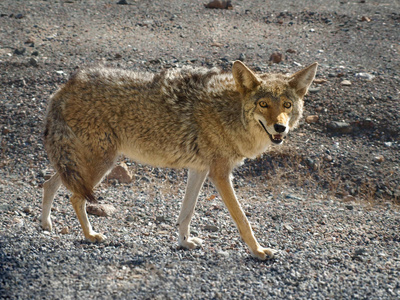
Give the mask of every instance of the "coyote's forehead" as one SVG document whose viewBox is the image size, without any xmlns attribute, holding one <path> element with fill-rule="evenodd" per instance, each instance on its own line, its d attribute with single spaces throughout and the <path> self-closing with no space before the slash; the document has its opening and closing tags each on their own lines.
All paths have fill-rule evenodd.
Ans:
<svg viewBox="0 0 400 300">
<path fill-rule="evenodd" d="M 279 99 L 282 95 L 292 100 L 296 100 L 295 93 L 292 89 L 289 84 L 289 80 L 287 76 L 280 74 L 261 74 L 260 76 L 261 82 L 255 94 L 256 97 L 260 98 L 265 97 L 273 99 Z"/>
<path fill-rule="evenodd" d="M 286 76 L 279 74 L 262 74 L 260 77 L 261 81 L 262 80 L 257 92 L 260 94 L 270 95 L 272 97 L 278 97 L 282 95 L 290 93 L 290 89 L 289 82 Z"/>
</svg>

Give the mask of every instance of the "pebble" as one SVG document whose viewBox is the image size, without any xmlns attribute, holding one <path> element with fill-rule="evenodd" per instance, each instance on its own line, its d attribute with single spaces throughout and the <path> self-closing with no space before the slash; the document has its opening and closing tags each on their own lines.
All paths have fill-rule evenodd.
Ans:
<svg viewBox="0 0 400 300">
<path fill-rule="evenodd" d="M 30 214 L 32 211 L 31 207 L 27 206 L 23 208 L 23 212 L 27 214 Z"/>
<path fill-rule="evenodd" d="M 63 227 L 60 232 L 62 234 L 69 234 L 70 231 L 68 227 Z"/>
<path fill-rule="evenodd" d="M 227 1 L 221 0 L 214 0 L 210 2 L 209 3 L 204 5 L 206 8 L 215 9 L 233 9 L 233 7 L 231 1 L 232 0 L 225 0 Z"/>
<path fill-rule="evenodd" d="M 217 252 L 217 254 L 218 256 L 226 258 L 229 258 L 230 255 L 229 252 L 225 251 L 221 251 L 223 250 Z"/>
<path fill-rule="evenodd" d="M 19 49 L 15 49 L 14 52 L 15 55 L 22 55 L 26 52 L 26 48 L 21 48 Z"/>
<path fill-rule="evenodd" d="M 290 48 L 285 51 L 288 53 L 293 54 L 297 53 L 297 51 L 293 49 Z"/>
<path fill-rule="evenodd" d="M 383 155 L 378 155 L 374 157 L 373 160 L 374 162 L 381 163 L 385 161 L 385 159 Z"/>
<path fill-rule="evenodd" d="M 109 204 L 88 204 L 86 208 L 88 214 L 90 214 L 104 217 L 111 216 L 116 210 L 117 209 L 113 206 Z"/>
<path fill-rule="evenodd" d="M 353 131 L 352 125 L 346 122 L 339 122 L 335 121 L 327 124 L 327 129 L 332 132 L 339 133 L 349 133 Z"/>
<path fill-rule="evenodd" d="M 351 86 L 352 85 L 351 81 L 347 80 L 343 80 L 341 83 L 342 86 Z"/>
<path fill-rule="evenodd" d="M 127 166 L 124 162 L 121 162 L 121 163 L 113 168 L 111 172 L 107 175 L 106 179 L 109 180 L 115 180 L 119 183 L 131 183 L 132 181 L 132 176 Z"/>
<path fill-rule="evenodd" d="M 284 56 L 283 54 L 278 52 L 273 52 L 275 53 L 272 53 L 269 59 L 270 62 L 273 63 L 277 63 L 275 64 L 282 62 L 284 60 Z"/>
<path fill-rule="evenodd" d="M 310 123 L 309 124 L 318 122 L 319 120 L 319 116 L 317 115 L 309 115 L 311 116 L 307 116 L 305 119 L 306 123 Z"/>
<path fill-rule="evenodd" d="M 369 73 L 366 73 L 362 72 L 360 73 L 356 73 L 355 76 L 357 78 L 367 80 L 369 81 L 375 78 L 375 76 Z"/>
<path fill-rule="evenodd" d="M 205 224 L 204 229 L 211 232 L 216 232 L 220 229 L 216 226 L 214 225 L 206 225 Z"/>
<path fill-rule="evenodd" d="M 310 87 L 308 90 L 308 92 L 312 93 L 316 93 L 320 91 L 322 89 L 319 87 Z"/>
<path fill-rule="evenodd" d="M 32 66 L 37 67 L 39 65 L 37 59 L 36 59 L 32 57 L 29 59 L 29 64 Z"/>
</svg>

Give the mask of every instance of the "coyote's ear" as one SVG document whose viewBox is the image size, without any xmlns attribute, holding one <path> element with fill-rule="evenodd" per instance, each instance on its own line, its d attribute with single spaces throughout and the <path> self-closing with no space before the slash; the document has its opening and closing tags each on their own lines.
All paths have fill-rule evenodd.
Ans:
<svg viewBox="0 0 400 300">
<path fill-rule="evenodd" d="M 240 61 L 235 61 L 233 65 L 232 70 L 233 76 L 236 83 L 237 88 L 241 94 L 253 89 L 259 85 L 260 85 L 260 82 L 252 71 Z"/>
<path fill-rule="evenodd" d="M 315 62 L 309 66 L 297 72 L 290 77 L 289 85 L 296 90 L 296 94 L 297 93 L 299 97 L 303 97 L 307 92 L 309 87 L 313 81 L 316 74 L 318 63 Z"/>
</svg>

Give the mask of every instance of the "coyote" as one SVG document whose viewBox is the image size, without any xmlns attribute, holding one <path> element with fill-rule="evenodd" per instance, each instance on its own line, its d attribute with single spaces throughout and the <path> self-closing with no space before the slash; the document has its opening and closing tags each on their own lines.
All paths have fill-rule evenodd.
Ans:
<svg viewBox="0 0 400 300">
<path fill-rule="evenodd" d="M 192 249 L 201 245 L 202 239 L 190 236 L 190 224 L 200 189 L 207 176 L 213 182 L 236 225 L 242 238 L 249 248 L 252 255 L 262 260 L 273 257 L 278 251 L 263 247 L 257 242 L 249 222 L 238 201 L 232 186 L 231 177 L 232 170 L 246 158 L 254 158 L 264 152 L 271 144 L 281 144 L 289 131 L 297 125 L 303 110 L 303 99 L 316 74 L 317 62 L 292 75 L 274 74 L 256 74 L 240 61 L 235 61 L 230 72 L 223 72 L 216 68 L 211 69 L 186 67 L 166 70 L 158 74 L 133 72 L 119 69 L 97 68 L 77 71 L 50 99 L 45 125 L 44 142 L 49 158 L 57 172 L 44 185 L 41 222 L 43 229 L 51 231 L 50 209 L 56 192 L 62 183 L 73 193 L 70 199 L 86 238 L 92 242 L 101 242 L 106 238 L 103 234 L 95 232 L 90 225 L 86 211 L 86 201 L 95 201 L 93 190 L 115 163 L 119 155 L 124 155 L 138 162 L 159 167 L 188 168 L 187 186 L 177 223 L 179 228 L 178 244 L 183 248 Z"/>
</svg>

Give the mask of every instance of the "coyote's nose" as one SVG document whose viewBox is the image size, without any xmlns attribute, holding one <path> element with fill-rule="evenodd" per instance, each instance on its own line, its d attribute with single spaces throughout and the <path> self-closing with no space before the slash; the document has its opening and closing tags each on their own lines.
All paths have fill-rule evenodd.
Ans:
<svg viewBox="0 0 400 300">
<path fill-rule="evenodd" d="M 281 124 L 275 124 L 274 127 L 275 131 L 279 133 L 281 133 L 285 131 L 286 130 L 286 126 L 285 126 Z"/>
</svg>

